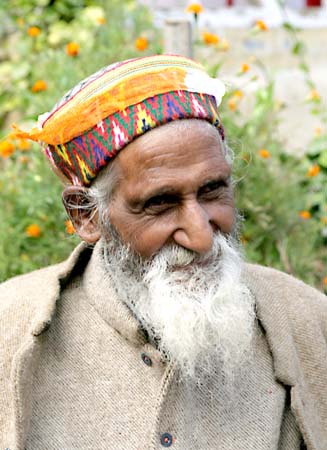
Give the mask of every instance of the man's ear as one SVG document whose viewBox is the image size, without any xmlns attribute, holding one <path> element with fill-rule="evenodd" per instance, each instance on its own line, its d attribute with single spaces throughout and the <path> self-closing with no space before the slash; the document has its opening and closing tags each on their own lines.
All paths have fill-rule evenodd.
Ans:
<svg viewBox="0 0 327 450">
<path fill-rule="evenodd" d="M 86 187 L 76 186 L 67 186 L 62 193 L 62 200 L 68 215 L 74 226 L 76 232 L 81 238 L 83 240 L 89 243 L 95 243 L 100 239 L 101 233 L 98 221 L 98 215 L 97 211 L 93 210 L 88 207 L 88 190 Z"/>
</svg>

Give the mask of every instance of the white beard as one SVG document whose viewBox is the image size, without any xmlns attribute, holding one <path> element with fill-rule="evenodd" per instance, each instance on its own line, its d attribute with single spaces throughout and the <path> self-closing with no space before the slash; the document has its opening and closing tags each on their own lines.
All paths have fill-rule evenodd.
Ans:
<svg viewBox="0 0 327 450">
<path fill-rule="evenodd" d="M 137 255 L 116 239 L 106 243 L 104 252 L 106 268 L 112 274 L 120 297 L 129 307 L 147 331 L 151 340 L 155 342 L 164 357 L 174 361 L 178 366 L 183 377 L 199 378 L 199 372 L 209 375 L 219 367 L 228 380 L 232 378 L 248 359 L 253 335 L 255 316 L 253 296 L 241 281 L 242 258 L 233 239 L 220 234 L 215 234 L 213 247 L 209 254 L 201 257 L 195 253 L 178 246 L 168 246 L 163 249 L 149 261 L 144 261 Z"/>
</svg>

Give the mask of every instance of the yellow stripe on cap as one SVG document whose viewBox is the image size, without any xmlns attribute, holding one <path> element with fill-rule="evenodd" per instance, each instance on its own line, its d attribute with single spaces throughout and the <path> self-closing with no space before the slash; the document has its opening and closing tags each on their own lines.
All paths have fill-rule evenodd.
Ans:
<svg viewBox="0 0 327 450">
<path fill-rule="evenodd" d="M 42 115 L 42 121 L 29 132 L 25 132 L 14 126 L 15 134 L 17 138 L 26 138 L 53 145 L 66 143 L 94 126 L 103 119 L 116 112 L 121 111 L 150 97 L 172 91 L 183 90 L 214 95 L 219 103 L 224 91 L 222 83 L 217 80 L 210 78 L 201 65 L 184 57 L 168 55 L 157 55 L 128 61 L 113 67 L 109 66 L 107 70 L 100 71 L 98 77 L 93 76 L 89 83 L 85 79 L 80 89 L 75 92 L 71 97 L 62 102 L 49 113 Z M 221 84 L 217 88 L 217 83 Z"/>
</svg>

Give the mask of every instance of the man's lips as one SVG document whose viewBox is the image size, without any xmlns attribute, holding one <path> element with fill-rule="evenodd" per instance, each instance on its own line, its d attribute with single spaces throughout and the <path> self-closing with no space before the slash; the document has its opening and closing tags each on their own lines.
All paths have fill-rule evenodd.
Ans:
<svg viewBox="0 0 327 450">
<path fill-rule="evenodd" d="M 206 267 L 212 262 L 211 259 L 205 259 L 207 260 L 197 261 L 195 260 L 189 263 L 185 264 L 179 264 L 173 265 L 169 267 L 169 270 L 172 271 L 188 272 L 195 268 L 204 268 Z"/>
</svg>

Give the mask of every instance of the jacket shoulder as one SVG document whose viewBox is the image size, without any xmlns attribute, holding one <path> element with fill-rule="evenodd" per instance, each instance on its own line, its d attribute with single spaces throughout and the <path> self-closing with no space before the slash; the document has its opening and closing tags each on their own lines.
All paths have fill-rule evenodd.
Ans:
<svg viewBox="0 0 327 450">
<path fill-rule="evenodd" d="M 25 296 L 31 293 L 35 295 L 35 289 L 42 288 L 47 279 L 52 278 L 57 272 L 64 263 L 64 262 L 36 270 L 22 275 L 18 275 L 5 281 L 0 284 L 0 296 L 1 300 L 0 307 L 1 307 L 3 298 L 7 298 L 14 297 L 17 295 L 21 296 Z"/>
<path fill-rule="evenodd" d="M 82 244 L 76 248 L 67 260 L 61 263 L 34 271 L 27 274 L 17 276 L 8 280 L 0 285 L 0 342 L 6 333 L 12 333 L 15 329 L 15 335 L 24 334 L 29 328 L 33 335 L 37 335 L 39 328 L 45 325 L 45 323 L 50 321 L 54 310 L 56 301 L 60 294 L 62 282 L 69 276 L 86 246 Z"/>
<path fill-rule="evenodd" d="M 250 263 L 246 263 L 244 273 L 245 278 L 252 283 L 257 283 L 264 286 L 267 290 L 269 286 L 272 290 L 276 291 L 288 289 L 293 290 L 297 293 L 301 293 L 304 295 L 313 295 L 314 297 L 318 297 L 322 300 L 327 301 L 327 296 L 313 287 L 305 283 L 299 279 L 293 276 L 279 270 L 273 268 Z"/>
<path fill-rule="evenodd" d="M 32 323 L 43 309 L 43 314 L 47 312 L 51 315 L 52 304 L 59 291 L 59 285 L 58 276 L 64 263 L 62 263 L 23 275 L 17 276 L 5 282 L 0 285 L 0 342 L 10 334 L 13 338 L 14 342 L 17 338 L 17 343 L 28 333 L 34 334 Z"/>
<path fill-rule="evenodd" d="M 298 279 L 290 275 L 269 267 L 252 264 L 245 264 L 244 273 L 244 277 L 248 286 L 257 298 L 264 303 L 268 305 L 280 305 L 280 308 L 288 311 L 291 316 L 301 314 L 304 321 L 313 316 L 320 320 L 324 326 L 327 336 L 327 296 L 321 292 Z"/>
</svg>

